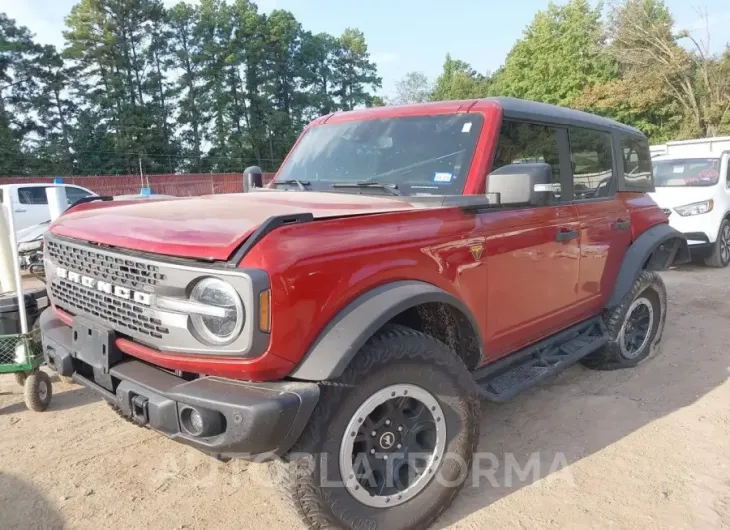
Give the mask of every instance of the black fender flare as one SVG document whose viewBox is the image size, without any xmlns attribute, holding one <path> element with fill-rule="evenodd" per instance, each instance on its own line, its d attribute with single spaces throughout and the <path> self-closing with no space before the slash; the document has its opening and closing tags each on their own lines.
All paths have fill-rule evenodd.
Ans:
<svg viewBox="0 0 730 530">
<path fill-rule="evenodd" d="M 471 312 L 462 301 L 438 287 L 425 282 L 408 280 L 391 282 L 375 288 L 361 295 L 350 303 L 338 313 L 319 335 L 303 359 L 289 376 L 294 379 L 310 381 L 321 381 L 335 378 L 342 374 L 349 363 L 371 336 L 391 319 L 406 310 L 424 303 L 437 302 L 449 304 L 466 316 L 479 337 L 479 329 Z"/>
<path fill-rule="evenodd" d="M 671 264 L 680 264 L 688 262 L 690 258 L 686 237 L 682 233 L 667 224 L 663 223 L 654 226 L 645 231 L 630 245 L 625 254 L 610 297 L 605 307 L 609 309 L 617 306 L 630 290 L 634 282 L 645 265 L 652 270 L 666 270 Z M 658 248 L 661 252 L 656 254 L 656 260 L 652 256 Z"/>
</svg>

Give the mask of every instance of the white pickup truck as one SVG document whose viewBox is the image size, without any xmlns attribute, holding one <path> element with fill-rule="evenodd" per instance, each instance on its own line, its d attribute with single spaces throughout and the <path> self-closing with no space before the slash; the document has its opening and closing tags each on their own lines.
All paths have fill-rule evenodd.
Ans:
<svg viewBox="0 0 730 530">
<path fill-rule="evenodd" d="M 65 184 L 27 183 L 29 184 L 12 184 L 0 185 L 0 199 L 7 208 L 13 210 L 16 232 L 25 228 L 43 223 L 50 219 L 50 214 L 46 192 L 46 188 L 53 185 L 65 187 L 69 206 L 81 198 L 97 195 L 93 192 L 80 186 Z"/>
<path fill-rule="evenodd" d="M 730 136 L 682 141 L 675 141 L 651 147 L 655 186 L 655 192 L 650 195 L 669 217 L 670 225 L 686 235 L 692 256 L 703 258 L 707 266 L 726 267 L 730 262 Z"/>
</svg>

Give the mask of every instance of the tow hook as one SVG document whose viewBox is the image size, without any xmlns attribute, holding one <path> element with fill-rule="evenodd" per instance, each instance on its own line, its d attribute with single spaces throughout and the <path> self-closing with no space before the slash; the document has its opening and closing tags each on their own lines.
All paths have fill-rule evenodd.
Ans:
<svg viewBox="0 0 730 530">
<path fill-rule="evenodd" d="M 138 395 L 134 395 L 131 399 L 131 408 L 132 418 L 134 422 L 141 426 L 145 425 L 149 422 L 148 411 L 148 399 Z"/>
</svg>

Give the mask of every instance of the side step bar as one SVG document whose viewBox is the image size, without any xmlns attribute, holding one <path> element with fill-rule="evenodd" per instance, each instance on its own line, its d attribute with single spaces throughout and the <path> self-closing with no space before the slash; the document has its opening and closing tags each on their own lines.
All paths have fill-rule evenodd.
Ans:
<svg viewBox="0 0 730 530">
<path fill-rule="evenodd" d="M 596 317 L 572 327 L 496 362 L 477 370 L 473 374 L 482 397 L 490 401 L 500 403 L 506 402 L 525 390 L 532 387 L 563 370 L 606 344 L 609 339 L 601 317 Z"/>
</svg>

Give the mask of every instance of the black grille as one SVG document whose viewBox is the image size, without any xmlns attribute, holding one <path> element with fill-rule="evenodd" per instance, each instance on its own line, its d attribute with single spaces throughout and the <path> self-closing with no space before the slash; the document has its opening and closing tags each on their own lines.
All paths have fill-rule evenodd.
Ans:
<svg viewBox="0 0 730 530">
<path fill-rule="evenodd" d="M 672 212 L 671 209 L 667 208 L 662 208 L 662 212 L 667 216 L 670 216 Z"/>
<path fill-rule="evenodd" d="M 162 322 L 157 319 L 144 315 L 144 307 L 132 301 L 122 300 L 66 280 L 60 279 L 51 283 L 51 292 L 57 305 L 73 313 L 81 313 L 92 315 L 109 323 L 116 329 L 122 331 L 127 330 L 132 331 L 160 339 L 169 333 L 169 329 L 162 326 Z"/>
<path fill-rule="evenodd" d="M 48 256 L 60 267 L 118 285 L 141 290 L 144 285 L 155 286 L 165 278 L 157 266 L 139 262 L 124 256 L 117 256 L 69 245 L 59 241 L 50 239 L 46 241 Z"/>
</svg>

